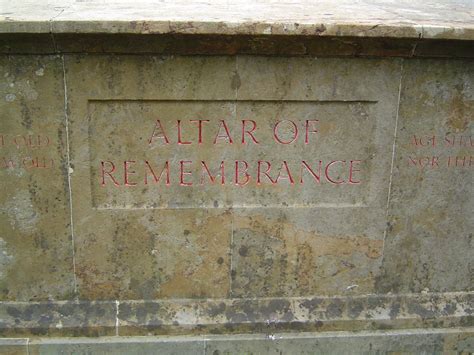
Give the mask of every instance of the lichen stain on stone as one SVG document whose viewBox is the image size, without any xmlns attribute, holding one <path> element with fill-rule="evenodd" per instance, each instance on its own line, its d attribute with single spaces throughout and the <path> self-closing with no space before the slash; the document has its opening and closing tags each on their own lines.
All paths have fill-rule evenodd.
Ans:
<svg viewBox="0 0 474 355">
<path fill-rule="evenodd" d="M 30 232 L 34 230 L 38 220 L 38 215 L 36 210 L 34 209 L 30 194 L 29 192 L 24 190 L 20 190 L 9 200 L 5 203 L 4 207 L 0 208 L 1 211 L 6 213 L 9 218 L 9 221 L 12 227 L 26 233 Z"/>
<path fill-rule="evenodd" d="M 120 299 L 191 298 L 208 297 L 225 297 L 229 295 L 229 260 L 230 228 L 226 229 L 229 219 L 228 214 L 214 215 L 205 212 L 191 213 L 184 212 L 181 216 L 181 224 L 171 223 L 169 219 L 162 215 L 156 219 L 151 213 L 138 218 L 134 216 L 124 216 L 113 221 L 113 225 L 105 226 L 113 228 L 113 239 L 102 239 L 100 230 L 89 236 L 78 252 L 77 276 L 81 284 L 80 290 L 83 297 L 94 299 L 105 299 L 113 297 Z"/>
<path fill-rule="evenodd" d="M 228 243 L 223 244 L 217 240 L 222 236 L 222 227 L 225 223 L 226 215 L 219 216 L 210 216 L 200 225 L 193 225 L 193 231 L 185 239 L 194 239 L 183 245 L 176 245 L 182 238 L 173 237 L 174 243 L 165 248 L 176 254 L 170 261 L 174 266 L 174 271 L 160 286 L 156 296 L 160 297 L 169 298 L 182 296 L 185 297 L 209 297 L 213 295 L 227 296 L 229 292 L 228 270 L 229 268 L 228 247 Z M 161 261 L 162 267 L 168 267 Z M 169 239 L 167 243 L 171 242 Z"/>
<path fill-rule="evenodd" d="M 7 268 L 12 262 L 13 260 L 13 256 L 9 254 L 5 240 L 0 237 L 0 278 L 4 277 L 4 272 Z"/>
<path fill-rule="evenodd" d="M 450 128 L 455 132 L 464 132 L 467 128 L 470 121 L 474 120 L 472 113 L 474 112 L 474 105 L 469 103 L 469 101 L 465 100 L 459 91 L 456 91 L 451 100 L 450 105 L 450 112 L 447 123 Z"/>
<path fill-rule="evenodd" d="M 315 294 L 342 294 L 349 285 L 358 284 L 357 292 L 370 292 L 373 288 L 381 262 L 383 240 L 375 240 L 362 236 L 338 236 L 324 235 L 314 232 L 301 230 L 283 218 L 276 221 L 260 216 L 234 218 L 234 242 L 236 250 L 233 251 L 235 280 L 233 292 L 241 296 L 277 297 L 282 296 L 299 296 Z"/>
<path fill-rule="evenodd" d="M 232 77 L 231 86 L 231 87 L 233 90 L 237 90 L 239 89 L 241 85 L 241 81 L 240 76 L 236 71 Z"/>
</svg>

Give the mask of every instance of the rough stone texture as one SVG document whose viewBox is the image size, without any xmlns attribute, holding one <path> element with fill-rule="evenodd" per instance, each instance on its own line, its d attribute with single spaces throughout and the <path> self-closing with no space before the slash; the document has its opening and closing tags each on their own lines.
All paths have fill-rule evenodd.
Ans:
<svg viewBox="0 0 474 355">
<path fill-rule="evenodd" d="M 28 347 L 29 355 L 41 355 L 46 354 L 51 355 L 58 354 L 81 354 L 124 355 L 151 355 L 155 354 L 166 355 L 197 354 L 204 354 L 205 343 L 202 338 L 180 337 L 164 337 L 160 338 L 142 337 L 125 338 L 123 337 L 108 337 L 106 338 L 80 338 L 72 339 L 62 338 L 33 340 Z"/>
<path fill-rule="evenodd" d="M 329 36 L 410 37 L 461 39 L 472 39 L 474 31 L 472 20 L 472 5 L 469 1 L 459 0 L 452 0 L 441 3 L 426 3 L 422 1 L 398 1 L 388 0 L 366 1 L 340 1 L 337 7 L 330 1 L 320 1 L 316 3 L 310 0 L 290 1 L 260 1 L 242 0 L 230 2 L 226 1 L 162 1 L 158 3 L 140 2 L 140 6 L 135 8 L 132 3 L 124 3 L 118 0 L 105 3 L 97 0 L 82 2 L 72 0 L 41 3 L 30 0 L 11 2 L 3 0 L 0 27 L 1 32 L 62 33 L 86 32 L 93 33 L 165 33 L 210 34 L 255 34 L 276 35 L 295 34 Z"/>
<path fill-rule="evenodd" d="M 165 353 L 323 353 L 336 349 L 345 352 L 472 352 L 473 298 L 472 232 L 474 228 L 472 171 L 473 87 L 472 39 L 472 4 L 460 0 L 435 5 L 384 0 L 369 5 L 366 1 L 344 2 L 332 12 L 325 3 L 287 2 L 196 3 L 195 12 L 184 14 L 184 2 L 162 2 L 155 9 L 144 6 L 139 13 L 130 12 L 129 6 L 96 2 L 36 3 L 10 2 L 0 10 L 0 52 L 12 54 L 0 57 L 0 182 L 0 336 L 29 338 L 16 341 L 6 338 L 0 342 L 0 352 L 55 353 L 60 352 L 151 353 L 156 347 Z M 69 336 L 108 336 L 100 339 L 65 339 Z M 202 135 L 195 120 L 205 123 Z"/>
<path fill-rule="evenodd" d="M 218 337 L 212 338 L 207 342 L 205 354 L 219 355 L 230 354 L 347 354 L 387 354 L 398 353 L 437 354 L 453 352 L 460 354 L 468 354 L 473 348 L 464 344 L 468 341 L 472 342 L 473 334 L 452 332 L 445 334 L 435 332 L 431 333 L 422 331 L 413 330 L 409 332 L 392 333 L 388 332 L 350 334 L 332 333 L 316 336 L 303 333 L 299 335 L 278 334 L 270 334 L 266 336 L 240 337 L 223 339 Z"/>
<path fill-rule="evenodd" d="M 12 339 L 3 338 L 1 339 L 0 340 L 0 353 L 4 355 L 27 355 L 28 353 L 28 347 L 27 349 L 28 340 L 26 339 Z"/>
<path fill-rule="evenodd" d="M 218 355 L 239 353 L 251 354 L 324 354 L 328 353 L 349 354 L 382 354 L 401 353 L 436 354 L 447 353 L 468 354 L 473 351 L 474 331 L 470 329 L 430 329 L 424 330 L 412 329 L 404 331 L 387 331 L 354 333 L 346 332 L 304 333 L 297 334 L 283 333 L 276 333 L 260 335 L 224 336 L 190 337 L 113 337 L 91 338 L 49 338 L 29 339 L 27 346 L 26 339 L 6 339 L 0 340 L 0 351 L 4 354 L 62 354 L 66 353 L 83 354 L 99 353 L 106 354 L 206 354 Z"/>
<path fill-rule="evenodd" d="M 439 327 L 472 326 L 472 309 L 473 299 L 472 295 L 461 293 L 445 293 L 441 294 L 386 296 L 355 296 L 333 297 L 291 298 L 258 298 L 199 300 L 129 301 L 120 302 L 118 316 L 119 320 L 118 331 L 119 335 L 147 335 L 203 333 L 246 333 L 250 332 L 267 333 L 292 330 L 307 331 L 315 331 L 381 329 L 398 329 L 414 327 L 426 328 Z"/>
<path fill-rule="evenodd" d="M 465 291 L 472 290 L 474 279 L 473 251 L 474 211 L 472 170 L 474 166 L 473 142 L 474 124 L 474 66 L 472 62 L 460 61 L 406 61 L 404 66 L 394 167 L 387 236 L 385 240 L 383 271 L 377 282 L 378 292 Z"/>
<path fill-rule="evenodd" d="M 67 78 L 71 132 L 72 186 L 76 240 L 77 275 L 80 295 L 87 298 L 122 298 L 258 296 L 295 296 L 312 294 L 317 291 L 327 294 L 338 294 L 355 283 L 359 285 L 357 293 L 370 292 L 373 288 L 374 274 L 380 262 L 390 165 L 391 146 L 383 142 L 394 133 L 400 61 L 356 60 L 273 59 L 242 57 L 89 57 L 67 57 Z M 205 183 L 197 173 L 187 179 L 196 186 L 180 187 L 177 162 L 182 159 L 198 162 L 205 160 L 214 174 L 222 159 L 227 163 L 227 179 L 233 181 L 233 159 L 249 161 L 252 177 L 248 187 L 238 188 L 231 182 L 224 186 Z M 314 162 L 316 157 L 326 165 L 332 160 L 362 160 L 357 179 L 365 183 L 339 186 L 323 181 L 315 189 L 313 178 L 306 173 L 306 185 L 299 184 L 301 159 Z M 314 144 L 305 144 L 303 132 L 295 144 L 286 146 L 272 141 L 271 128 L 276 121 L 292 117 L 302 131 L 306 120 L 318 119 L 320 124 Z M 290 187 L 286 179 L 278 190 L 268 183 L 256 188 L 256 162 L 262 159 L 281 165 L 285 160 L 293 170 L 295 185 Z M 176 119 L 187 121 L 198 118 L 210 120 L 202 145 L 196 149 L 196 138 L 188 121 L 182 139 L 195 142 L 187 146 L 176 146 Z M 150 162 L 158 173 L 169 158 L 171 167 L 170 187 L 143 181 L 147 174 L 146 162 Z M 262 144 L 239 144 L 242 119 L 254 119 L 258 128 L 255 134 Z M 236 144 L 212 144 L 221 119 L 228 120 Z M 280 240 L 281 249 L 275 248 L 274 257 L 261 254 L 247 257 L 241 251 L 250 247 L 253 253 L 264 253 L 266 243 L 273 238 Z M 150 142 L 158 117 L 171 140 L 168 146 L 159 137 Z M 123 161 L 133 161 L 133 186 L 125 186 Z M 262 258 L 267 258 L 268 267 L 278 264 L 282 269 L 274 269 L 274 278 L 267 278 Z M 339 167 L 333 178 L 349 180 L 348 169 Z M 319 264 L 327 264 L 326 269 L 315 275 L 310 269 Z M 292 136 L 284 127 L 281 139 L 289 140 Z M 339 249 L 349 241 L 360 247 Z M 102 172 L 116 168 L 113 179 Z M 354 121 L 354 125 L 344 125 L 347 117 Z M 322 242 L 327 250 L 315 251 Z M 229 269 L 232 265 L 233 280 L 231 285 Z M 334 273 L 330 282 L 320 282 Z M 178 213 L 180 224 L 172 223 Z M 269 285 L 261 289 L 264 278 Z M 339 141 L 348 141 L 343 149 Z M 307 284 L 298 289 L 298 282 Z"/>
<path fill-rule="evenodd" d="M 71 244 L 66 145 L 66 133 L 64 117 L 64 92 L 62 66 L 60 58 L 51 56 L 17 56 L 13 57 L 3 56 L 0 58 L 1 92 L 0 109 L 2 117 L 0 121 L 0 179 L 2 188 L 0 192 L 0 299 L 20 301 L 56 299 L 68 299 L 73 297 L 74 287 L 73 261 Z"/>
<path fill-rule="evenodd" d="M 25 336 L 102 336 L 115 334 L 116 330 L 116 321 L 117 305 L 113 302 L 96 302 L 60 301 L 58 302 L 2 302 L 0 305 L 0 314 L 1 318 L 0 329 L 0 335 L 12 337 L 24 335 Z"/>
<path fill-rule="evenodd" d="M 440 2 L 377 0 L 338 1 L 337 8 L 332 1 L 254 1 L 250 0 L 228 1 L 178 1 L 140 2 L 137 8 L 123 1 L 104 1 L 94 0 L 82 1 L 68 0 L 41 2 L 29 0 L 14 1 L 2 0 L 0 16 L 0 53 L 67 53 L 76 52 L 99 53 L 141 53 L 195 55 L 232 55 L 236 54 L 334 56 L 473 57 L 471 42 L 474 36 L 473 17 L 473 7 L 469 0 L 453 0 Z"/>
</svg>

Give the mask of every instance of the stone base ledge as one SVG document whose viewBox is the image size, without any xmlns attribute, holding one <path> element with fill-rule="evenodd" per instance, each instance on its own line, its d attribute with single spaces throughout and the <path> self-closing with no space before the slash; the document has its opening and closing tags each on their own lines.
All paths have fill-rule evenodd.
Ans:
<svg viewBox="0 0 474 355">
<path fill-rule="evenodd" d="M 474 326 L 473 308 L 474 300 L 474 292 L 451 293 L 410 294 L 400 295 L 376 295 L 300 298 L 219 299 L 201 299 L 118 301 L 66 301 L 44 302 L 0 302 L 0 335 L 5 337 L 56 336 L 166 335 L 220 334 L 227 333 L 257 333 L 266 334 L 291 331 L 338 331 L 379 330 L 417 328 L 445 328 Z"/>
<path fill-rule="evenodd" d="M 413 329 L 386 331 L 334 332 L 308 333 L 273 333 L 257 335 L 248 335 L 242 334 L 232 335 L 192 336 L 165 336 L 153 337 L 147 336 L 125 337 L 121 336 L 92 338 L 40 338 L 0 339 L 0 353 L 17 354 L 62 354 L 66 353 L 85 354 L 209 354 L 217 355 L 228 354 L 312 354 L 317 353 L 358 354 L 399 352 L 406 353 L 451 353 L 466 354 L 474 352 L 474 328 L 460 328 L 444 329 Z"/>
</svg>

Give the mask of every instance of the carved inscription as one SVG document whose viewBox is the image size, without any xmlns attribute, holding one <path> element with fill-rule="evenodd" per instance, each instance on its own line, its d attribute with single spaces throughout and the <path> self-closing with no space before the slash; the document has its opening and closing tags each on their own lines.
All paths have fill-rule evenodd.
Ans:
<svg viewBox="0 0 474 355">
<path fill-rule="evenodd" d="M 371 103 L 345 102 L 326 103 L 304 102 L 162 101 L 143 102 L 139 101 L 100 101 L 90 103 L 90 136 L 91 172 L 94 202 L 97 207 L 156 208 L 203 206 L 247 206 L 249 200 L 262 201 L 262 206 L 298 205 L 303 207 L 332 203 L 357 206 L 363 205 L 366 201 L 371 176 L 370 172 L 376 149 L 372 138 L 376 128 L 376 119 L 370 115 Z"/>
<path fill-rule="evenodd" d="M 270 162 L 266 160 L 257 160 L 250 164 L 248 160 L 218 161 L 205 161 L 181 160 L 174 162 L 167 160 L 159 166 L 149 160 L 100 161 L 100 184 L 104 186 L 111 183 L 117 187 L 123 186 L 130 187 L 140 185 L 157 184 L 161 182 L 167 187 L 174 183 L 186 187 L 195 185 L 216 184 L 224 185 L 230 183 L 240 187 L 247 186 L 253 183 L 257 185 L 264 184 L 276 185 L 283 182 L 288 185 L 301 184 L 308 182 L 319 184 L 323 182 L 336 185 L 345 184 L 360 184 L 358 174 L 362 160 L 354 159 L 348 160 L 312 160 Z M 165 125 L 158 118 L 152 127 L 150 137 L 147 141 L 149 146 L 174 144 L 179 145 L 194 145 L 198 146 L 204 143 L 203 133 L 204 127 L 211 120 L 196 120 L 169 122 L 166 130 Z M 273 140 L 268 145 L 275 144 L 285 145 L 294 144 L 310 144 L 310 135 L 312 141 L 317 139 L 319 120 L 314 119 L 301 122 L 296 122 L 292 120 L 279 120 L 274 123 L 271 136 Z M 258 135 L 258 126 L 255 120 L 242 120 L 237 126 L 241 127 L 237 136 L 233 135 L 226 120 L 218 120 L 217 128 L 205 127 L 212 132 L 208 143 L 214 145 L 216 149 L 221 149 L 223 145 L 251 144 L 259 146 L 262 140 Z M 212 175 L 211 170 L 217 170 L 217 174 Z M 169 135 L 171 130 L 175 131 L 173 135 Z"/>
<path fill-rule="evenodd" d="M 473 136 L 447 133 L 444 135 L 438 135 L 434 134 L 426 135 L 413 135 L 410 142 L 410 146 L 414 152 L 407 157 L 407 166 L 423 170 L 430 169 L 469 169 L 474 167 L 474 157 L 471 152 L 474 146 Z"/>
<path fill-rule="evenodd" d="M 52 142 L 51 138 L 49 136 L 42 134 L 30 134 L 18 135 L 4 134 L 0 133 L 0 169 L 8 169 L 15 170 L 20 169 L 30 171 L 35 171 L 38 169 L 49 169 L 55 167 L 55 160 L 47 156 L 47 152 Z"/>
</svg>

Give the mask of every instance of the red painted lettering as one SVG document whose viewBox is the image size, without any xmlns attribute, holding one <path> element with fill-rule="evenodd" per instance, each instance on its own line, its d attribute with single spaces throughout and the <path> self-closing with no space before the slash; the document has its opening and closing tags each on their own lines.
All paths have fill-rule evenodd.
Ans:
<svg viewBox="0 0 474 355">
<path fill-rule="evenodd" d="M 155 124 L 152 134 L 148 141 L 148 142 L 150 146 L 153 142 L 155 138 L 159 138 L 164 139 L 164 143 L 169 145 L 169 141 L 167 136 L 162 125 L 160 120 L 158 119 Z"/>
<path fill-rule="evenodd" d="M 277 177 L 275 183 L 279 183 L 279 179 L 288 179 L 291 185 L 295 184 L 294 183 L 294 181 L 290 171 L 288 165 L 286 161 L 283 161 Z M 285 170 L 286 172 L 286 176 L 281 176 L 282 170 Z"/>
<path fill-rule="evenodd" d="M 193 142 L 187 141 L 182 141 L 181 123 L 181 120 L 177 120 L 178 139 L 178 145 L 188 145 L 192 143 Z"/>
<path fill-rule="evenodd" d="M 124 161 L 124 186 L 133 186 L 138 185 L 135 183 L 130 181 L 129 178 L 130 175 L 134 175 L 136 172 L 132 170 L 129 170 L 130 166 L 128 166 L 135 163 L 135 161 Z"/>
<path fill-rule="evenodd" d="M 198 144 L 202 144 L 202 137 L 203 123 L 207 123 L 211 121 L 207 120 L 190 120 L 191 123 L 198 123 Z"/>
<path fill-rule="evenodd" d="M 12 169 L 16 167 L 16 166 L 15 162 L 11 159 L 8 159 L 4 157 L 5 158 L 2 158 L 3 165 L 2 168 L 4 168 L 8 169 L 8 168 Z"/>
<path fill-rule="evenodd" d="M 360 172 L 360 169 L 356 169 L 354 165 L 357 164 L 361 163 L 361 160 L 352 160 L 350 161 L 349 174 L 349 179 L 348 183 L 351 184 L 360 184 L 360 181 L 357 181 L 353 179 L 354 175 L 354 172 Z"/>
<path fill-rule="evenodd" d="M 345 166 L 346 162 L 345 160 L 335 160 L 337 161 L 332 161 L 326 166 L 325 171 L 325 177 L 327 181 L 333 184 L 342 184 L 346 181 L 342 180 L 334 180 L 331 176 L 330 178 L 329 171 L 330 167 L 337 163 L 341 163 Z"/>
<path fill-rule="evenodd" d="M 115 165 L 110 161 L 101 161 L 101 169 L 100 173 L 101 179 L 101 186 L 105 186 L 105 178 L 106 174 L 112 181 L 115 186 L 120 186 L 120 185 L 117 180 L 116 180 L 112 174 L 115 170 Z M 105 166 L 107 164 L 111 167 L 109 171 L 106 171 Z"/>
<path fill-rule="evenodd" d="M 250 176 L 247 172 L 248 168 L 248 163 L 245 161 L 235 161 L 235 185 L 242 186 L 246 185 L 249 181 L 250 180 Z M 239 180 L 240 172 L 240 168 L 239 170 L 240 163 L 243 163 L 245 166 L 243 172 L 245 175 L 245 180 L 244 182 L 240 182 Z"/>
<path fill-rule="evenodd" d="M 306 120 L 305 123 L 305 144 L 308 144 L 309 142 L 309 133 L 317 133 L 318 131 L 319 130 L 312 128 L 314 127 L 310 127 L 310 124 L 313 124 L 320 121 L 318 120 Z M 309 129 L 311 128 L 312 130 Z"/>
<path fill-rule="evenodd" d="M 153 169 L 148 161 L 145 161 L 145 173 L 144 182 L 146 186 L 148 183 L 148 175 L 147 171 L 151 172 L 152 175 L 155 183 L 159 183 L 164 173 L 166 172 L 166 186 L 170 186 L 170 174 L 169 161 L 165 161 L 165 165 L 160 174 L 158 178 Z"/>
<path fill-rule="evenodd" d="M 313 177 L 317 182 L 318 183 L 320 183 L 320 179 L 322 167 L 322 162 L 323 161 L 319 160 L 318 169 L 318 173 L 316 174 L 306 162 L 307 161 L 302 161 L 301 164 L 301 172 L 300 183 L 303 184 L 303 170 L 305 169 L 309 171 Z"/>
<path fill-rule="evenodd" d="M 246 144 L 245 138 L 245 134 L 248 134 L 253 141 L 254 143 L 259 144 L 259 143 L 253 134 L 253 133 L 256 129 L 257 125 L 255 121 L 253 120 L 242 120 L 242 144 Z M 250 130 L 246 130 L 246 124 L 247 122 L 252 123 L 252 127 Z"/>
<path fill-rule="evenodd" d="M 220 124 L 219 127 L 218 132 L 214 140 L 214 144 L 216 144 L 218 139 L 223 139 L 227 140 L 230 145 L 231 143 L 232 145 L 233 141 L 231 137 L 229 129 L 225 121 L 224 120 L 220 120 Z M 223 127 L 225 131 L 225 134 L 221 135 L 220 133 L 222 129 Z"/>
<path fill-rule="evenodd" d="M 298 130 L 297 126 L 293 121 L 289 120 L 281 120 L 276 123 L 273 130 L 273 135 L 276 141 L 281 144 L 289 144 L 293 142 L 297 139 L 298 135 Z M 293 127 L 293 137 L 288 141 L 283 141 L 278 135 L 278 128 L 281 123 L 283 123 L 284 122 L 289 122 Z"/>
<path fill-rule="evenodd" d="M 185 176 L 192 175 L 192 172 L 183 170 L 185 169 L 185 164 L 192 164 L 192 161 L 180 161 L 180 185 L 183 186 L 191 186 L 194 184 L 191 182 L 184 182 Z"/>
<path fill-rule="evenodd" d="M 273 184 L 277 183 L 276 182 L 275 180 L 274 182 L 269 174 L 269 173 L 271 169 L 271 165 L 270 162 L 266 161 L 258 161 L 257 170 L 257 185 L 260 185 L 261 183 L 261 176 L 262 174 L 266 176 L 270 181 Z M 261 168 L 262 164 L 266 164 L 267 166 L 265 171 L 263 172 L 262 173 Z"/>
<path fill-rule="evenodd" d="M 211 183 L 215 183 L 215 180 L 218 175 L 214 176 L 213 177 L 207 165 L 204 161 L 201 161 L 202 168 L 202 172 L 200 184 L 203 185 L 204 183 L 204 174 L 205 172 L 208 176 L 211 182 Z M 221 184 L 224 185 L 225 183 L 224 165 L 224 161 L 221 161 L 220 168 Z"/>
</svg>

